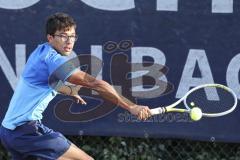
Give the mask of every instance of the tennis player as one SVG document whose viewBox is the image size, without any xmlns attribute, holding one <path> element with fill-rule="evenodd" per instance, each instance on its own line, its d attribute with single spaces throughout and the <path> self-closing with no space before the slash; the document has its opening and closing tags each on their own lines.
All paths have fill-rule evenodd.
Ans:
<svg viewBox="0 0 240 160">
<path fill-rule="evenodd" d="M 58 92 L 73 96 L 84 105 L 85 101 L 77 94 L 80 87 L 67 86 L 64 85 L 56 90 L 49 86 L 48 81 L 50 75 L 55 74 L 54 76 L 63 82 L 68 82 L 95 90 L 103 97 L 110 101 L 111 101 L 127 110 L 134 115 L 138 116 L 138 118 L 144 120 L 151 116 L 149 107 L 129 103 L 128 100 L 119 95 L 111 85 L 102 80 L 98 80 L 77 68 L 76 68 L 71 71 L 62 70 L 62 72 L 54 72 L 62 65 L 69 60 L 69 56 L 73 50 L 74 44 L 77 39 L 76 31 L 76 24 L 72 17 L 64 13 L 56 13 L 48 17 L 46 24 L 46 30 L 47 42 L 39 45 L 31 54 L 26 64 L 15 91 L 6 114 L 2 122 L 2 125 L 0 130 L 1 142 L 11 154 L 14 160 L 31 159 L 36 158 L 50 160 L 87 160 L 94 159 L 67 139 L 60 133 L 48 128 L 41 123 L 42 115 L 48 104 L 56 95 Z"/>
</svg>

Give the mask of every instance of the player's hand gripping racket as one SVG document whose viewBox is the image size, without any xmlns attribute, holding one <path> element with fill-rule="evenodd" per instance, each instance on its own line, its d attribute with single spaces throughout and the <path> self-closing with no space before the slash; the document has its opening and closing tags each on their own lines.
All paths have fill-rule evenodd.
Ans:
<svg viewBox="0 0 240 160">
<path fill-rule="evenodd" d="M 195 111 L 196 107 L 200 108 L 201 116 L 208 117 L 216 117 L 225 115 L 230 113 L 236 108 L 237 104 L 237 97 L 233 90 L 223 85 L 219 84 L 204 84 L 193 88 L 189 91 L 180 99 L 174 103 L 170 105 L 162 107 L 151 109 L 151 113 L 152 115 L 161 114 L 169 112 L 185 112 L 190 113 L 190 114 L 192 118 L 191 111 Z M 182 101 L 183 103 L 185 108 L 176 108 L 174 107 L 178 106 Z M 202 117 L 200 117 L 195 120 L 198 120 Z"/>
</svg>

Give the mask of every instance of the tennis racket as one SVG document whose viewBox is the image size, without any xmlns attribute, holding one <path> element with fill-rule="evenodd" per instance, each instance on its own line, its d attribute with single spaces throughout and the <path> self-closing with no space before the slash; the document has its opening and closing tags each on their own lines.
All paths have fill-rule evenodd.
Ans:
<svg viewBox="0 0 240 160">
<path fill-rule="evenodd" d="M 221 84 L 204 84 L 193 88 L 186 93 L 183 97 L 174 103 L 170 105 L 162 107 L 151 109 L 151 114 L 154 115 L 159 114 L 163 114 L 169 112 L 185 112 L 190 113 L 190 112 L 193 107 L 197 107 L 201 109 L 202 111 L 202 116 L 207 117 L 217 117 L 225 115 L 230 113 L 236 108 L 238 100 L 236 95 L 233 90 Z M 185 108 L 177 108 L 178 105 L 183 102 Z"/>
</svg>

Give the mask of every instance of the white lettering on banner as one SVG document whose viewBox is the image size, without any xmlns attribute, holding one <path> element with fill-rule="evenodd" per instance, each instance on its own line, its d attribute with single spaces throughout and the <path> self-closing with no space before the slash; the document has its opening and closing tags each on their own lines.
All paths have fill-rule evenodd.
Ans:
<svg viewBox="0 0 240 160">
<path fill-rule="evenodd" d="M 228 66 L 227 71 L 226 77 L 227 85 L 235 91 L 238 97 L 240 97 L 240 86 L 239 79 L 240 63 L 240 53 L 233 57 L 233 58 L 230 62 Z"/>
<path fill-rule="evenodd" d="M 81 0 L 81 1 L 90 6 L 94 8 L 101 9 L 101 10 L 118 11 L 122 11 L 131 9 L 135 8 L 134 0 Z"/>
<path fill-rule="evenodd" d="M 132 47 L 131 52 L 131 66 L 132 92 L 132 96 L 142 98 L 153 98 L 157 97 L 163 93 L 166 86 L 161 86 L 159 82 L 168 82 L 167 77 L 159 71 L 161 66 L 164 66 L 166 62 L 166 58 L 163 52 L 157 48 L 149 47 Z M 180 98 L 192 87 L 205 83 L 214 83 L 214 82 L 210 66 L 204 49 L 190 49 L 188 55 L 183 71 L 176 94 L 176 98 Z M 9 83 L 12 89 L 15 90 L 17 82 L 24 68 L 26 61 L 26 44 L 15 44 L 15 60 L 16 68 L 14 69 L 11 65 L 4 51 L 0 45 L 0 67 Z M 240 97 L 240 85 L 239 81 L 240 61 L 240 53 L 233 57 L 229 64 L 227 68 L 226 75 L 226 79 L 227 85 L 231 88 L 237 93 L 238 97 Z M 91 53 L 99 59 L 102 60 L 102 46 L 98 45 L 92 45 L 91 48 Z M 97 78 L 102 80 L 102 64 L 94 65 L 91 62 L 91 72 L 97 72 Z M 149 76 L 155 80 L 155 85 L 150 88 L 144 88 L 143 80 L 143 76 Z M 149 66 L 143 66 L 144 61 L 144 57 L 149 57 L 153 59 L 153 65 Z M 193 77 L 193 74 L 197 66 L 199 67 L 201 73 L 201 77 Z M 215 100 L 219 98 L 217 94 L 214 90 L 212 95 L 207 95 L 209 99 Z M 121 92 L 121 86 L 115 86 L 117 90 Z M 74 52 L 74 53 L 76 57 L 76 53 Z"/>
<path fill-rule="evenodd" d="M 214 83 L 213 77 L 211 71 L 208 60 L 206 54 L 204 50 L 194 49 L 190 49 L 184 69 L 182 75 L 178 88 L 176 95 L 176 98 L 180 98 L 182 97 L 189 91 L 190 87 L 198 86 L 198 85 L 206 83 Z M 219 98 L 217 93 L 216 90 L 211 90 L 212 94 L 211 95 L 207 95 L 207 98 L 210 100 L 216 100 Z M 198 63 L 198 65 L 201 73 L 201 77 L 193 77 L 193 73 Z"/>
<path fill-rule="evenodd" d="M 9 9 L 21 9 L 29 7 L 35 4 L 41 0 L 0 0 L 0 8 Z"/>
<path fill-rule="evenodd" d="M 103 69 L 103 64 L 94 64 L 92 61 L 91 64 L 91 73 L 97 77 L 95 78 L 102 80 L 103 78 L 102 67 Z M 103 52 L 102 54 L 103 47 L 99 45 L 92 45 L 91 48 L 91 55 L 96 57 L 100 60 L 103 61 Z M 122 87 L 117 85 L 114 85 L 114 87 L 117 91 L 118 93 L 122 94 Z M 92 90 L 92 93 L 96 95 L 98 95 L 98 93 L 96 91 Z M 112 62 L 113 61 L 109 62 L 112 63 Z M 111 68 L 109 69 L 111 70 Z M 111 71 L 109 72 L 111 73 Z"/>
<path fill-rule="evenodd" d="M 233 13 L 233 0 L 212 0 L 212 13 Z M 157 10 L 162 11 L 178 11 L 178 0 L 157 0 Z"/>
<path fill-rule="evenodd" d="M 91 62 L 91 73 L 96 73 L 93 75 L 97 74 L 96 77 L 98 79 L 102 79 L 102 67 L 103 67 L 101 63 L 101 65 L 99 64 L 95 64 Z M 102 61 L 103 61 L 102 52 L 102 46 L 97 45 L 93 45 L 92 47 L 91 45 L 91 53 L 94 57 L 95 56 Z M 92 90 L 92 92 L 91 90 L 92 94 L 98 95 L 98 93 L 96 91 Z M 99 72 L 99 68 L 101 68 L 100 70 Z"/>
<path fill-rule="evenodd" d="M 102 61 L 103 61 L 102 54 L 102 46 L 97 45 L 93 45 L 92 47 L 91 45 L 91 53 L 94 57 L 95 56 Z M 102 67 L 103 67 L 101 63 L 101 65 L 99 64 L 92 64 L 91 62 L 92 67 L 91 68 L 91 73 L 95 73 L 97 68 L 98 72 L 99 71 L 96 76 L 97 79 L 102 79 Z M 101 68 L 100 72 L 98 68 L 94 67 L 94 65 L 98 65 L 96 66 Z"/>
<path fill-rule="evenodd" d="M 135 1 L 133 0 L 80 0 L 85 4 L 94 8 L 109 11 L 123 11 L 133 9 L 135 8 Z M 41 0 L 26 0 L 28 1 L 20 0 L 0 0 L 0 8 L 9 9 L 20 9 L 27 8 L 39 2 Z M 233 13 L 233 0 L 212 0 L 212 13 Z M 179 0 L 156 0 L 156 10 L 159 11 L 178 11 L 178 6 Z"/>
<path fill-rule="evenodd" d="M 132 96 L 135 97 L 150 98 L 154 98 L 159 96 L 165 91 L 167 87 L 167 83 L 164 85 L 166 83 L 160 83 L 163 82 L 167 82 L 167 81 L 167 77 L 158 71 L 162 68 L 156 68 L 156 65 L 147 66 L 143 66 L 143 58 L 144 56 L 153 58 L 154 62 L 154 64 L 159 64 L 159 66 L 161 66 L 165 65 L 166 60 L 165 56 L 163 52 L 155 48 L 151 47 L 133 47 L 132 50 L 131 61 L 132 65 L 131 69 L 132 75 Z M 156 85 L 150 88 L 144 88 L 143 85 L 143 75 L 146 75 L 151 77 L 154 78 Z"/>
<path fill-rule="evenodd" d="M 212 13 L 233 13 L 233 0 L 212 0 Z"/>
<path fill-rule="evenodd" d="M 121 1 L 123 0 L 116 0 L 114 1 L 110 0 L 80 0 L 91 7 L 103 10 L 114 11 L 122 11 L 131 9 L 135 8 L 135 5 L 134 0 L 127 0 Z M 233 0 L 212 0 L 212 13 L 232 13 L 233 11 Z M 178 4 L 179 0 L 156 0 L 157 2 L 157 4 L 156 9 L 159 11 L 178 11 Z"/>
<path fill-rule="evenodd" d="M 157 10 L 164 11 L 178 11 L 178 0 L 157 0 Z"/>
<path fill-rule="evenodd" d="M 7 58 L 7 57 L 4 52 L 1 46 L 0 47 L 0 66 L 7 79 L 11 86 L 13 90 L 15 90 L 17 83 L 21 73 L 22 73 L 24 66 L 26 62 L 26 48 L 25 44 L 16 44 L 15 49 L 16 68 L 16 75 L 14 71 L 14 70 L 11 65 Z"/>
</svg>

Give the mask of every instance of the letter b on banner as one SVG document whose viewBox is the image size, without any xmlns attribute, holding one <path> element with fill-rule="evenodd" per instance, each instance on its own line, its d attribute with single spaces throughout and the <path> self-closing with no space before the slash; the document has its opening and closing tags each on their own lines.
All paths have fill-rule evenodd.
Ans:
<svg viewBox="0 0 240 160">
<path fill-rule="evenodd" d="M 132 80 L 132 94 L 134 97 L 145 98 L 155 98 L 167 93 L 172 90 L 173 86 L 169 83 L 168 84 L 167 79 L 165 75 L 168 70 L 168 69 L 165 65 L 166 60 L 165 56 L 162 51 L 159 50 L 155 48 L 149 47 L 133 47 L 132 50 L 132 69 L 131 67 L 132 72 L 131 76 Z M 151 60 L 144 60 L 144 58 L 148 59 L 151 58 Z"/>
</svg>

